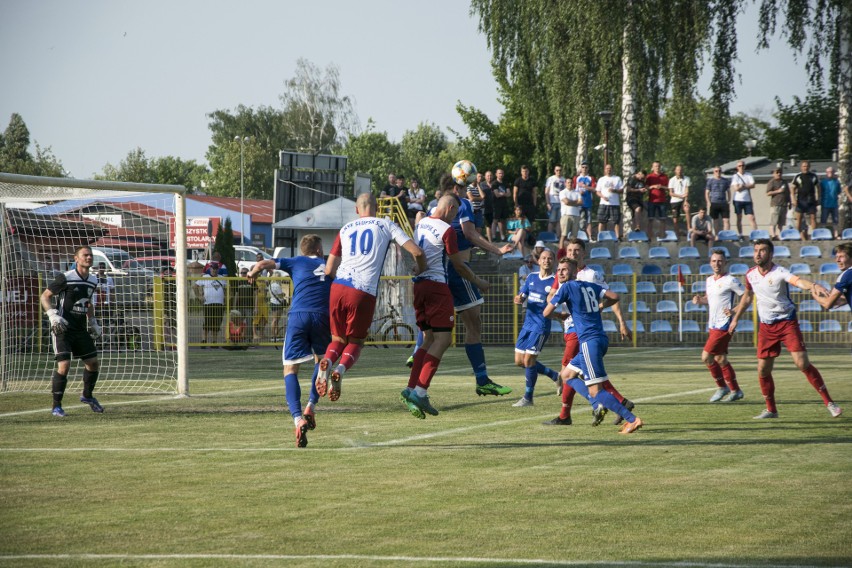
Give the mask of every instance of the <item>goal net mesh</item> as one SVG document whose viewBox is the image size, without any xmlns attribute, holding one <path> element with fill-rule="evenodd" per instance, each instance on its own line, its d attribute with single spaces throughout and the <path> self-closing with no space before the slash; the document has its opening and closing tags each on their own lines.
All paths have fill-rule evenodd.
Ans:
<svg viewBox="0 0 852 568">
<path fill-rule="evenodd" d="M 83 244 L 92 247 L 94 259 L 92 270 L 100 282 L 94 297 L 95 314 L 104 332 L 95 342 L 101 367 L 96 391 L 103 393 L 174 393 L 177 386 L 177 353 L 176 282 L 170 232 L 176 212 L 176 193 L 131 192 L 117 188 L 61 187 L 9 182 L 0 178 L 0 214 L 4 224 L 0 237 L 0 269 L 2 273 L 2 302 L 0 306 L 0 392 L 51 392 L 51 377 L 56 365 L 49 323 L 39 297 L 58 275 L 74 269 L 74 250 Z M 68 393 L 82 388 L 83 364 L 74 357 L 68 376 Z M 110 186 L 109 181 L 97 185 Z"/>
</svg>

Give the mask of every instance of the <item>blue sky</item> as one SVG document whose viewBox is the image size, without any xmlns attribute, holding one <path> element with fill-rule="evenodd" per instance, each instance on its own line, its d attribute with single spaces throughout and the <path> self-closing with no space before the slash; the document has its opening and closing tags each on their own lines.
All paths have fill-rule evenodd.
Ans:
<svg viewBox="0 0 852 568">
<path fill-rule="evenodd" d="M 50 147 L 73 177 L 89 178 L 109 162 L 117 165 L 133 148 L 141 147 L 149 157 L 172 155 L 203 162 L 210 141 L 207 113 L 220 109 L 232 109 L 239 104 L 278 106 L 285 79 L 292 77 L 297 59 L 303 56 L 322 68 L 332 62 L 340 67 L 342 91 L 353 97 L 362 127 L 369 117 L 394 140 L 423 121 L 460 130 L 455 108 L 457 101 L 477 107 L 496 120 L 501 111 L 491 73 L 485 39 L 477 31 L 466 0 L 433 0 L 429 2 L 313 0 L 309 2 L 246 0 L 238 3 L 219 0 L 128 1 L 124 0 L 0 0 L 0 68 L 4 85 L 0 95 L 0 127 L 4 130 L 13 111 L 22 115 L 35 142 Z M 738 69 L 741 79 L 732 111 L 772 113 L 776 94 L 785 102 L 806 93 L 805 71 L 779 39 L 770 50 L 755 54 L 756 12 L 753 8 L 741 17 L 737 27 L 741 42 Z M 700 93 L 707 93 L 710 78 L 704 77 L 698 87 Z"/>
</svg>

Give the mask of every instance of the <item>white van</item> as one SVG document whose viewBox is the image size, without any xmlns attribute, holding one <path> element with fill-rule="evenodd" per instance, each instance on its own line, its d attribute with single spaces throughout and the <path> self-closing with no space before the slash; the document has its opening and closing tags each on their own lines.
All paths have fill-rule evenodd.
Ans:
<svg viewBox="0 0 852 568">
<path fill-rule="evenodd" d="M 243 268 L 250 270 L 253 268 L 257 261 L 257 254 L 261 254 L 264 260 L 273 258 L 271 255 L 254 246 L 234 245 L 235 255 L 235 261 L 238 271 Z"/>
</svg>

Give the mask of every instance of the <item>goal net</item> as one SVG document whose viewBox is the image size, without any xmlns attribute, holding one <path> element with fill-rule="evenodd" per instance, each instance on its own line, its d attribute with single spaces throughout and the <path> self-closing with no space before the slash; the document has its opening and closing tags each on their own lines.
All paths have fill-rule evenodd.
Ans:
<svg viewBox="0 0 852 568">
<path fill-rule="evenodd" d="M 41 294 L 60 274 L 75 270 L 74 251 L 81 245 L 91 246 L 94 259 L 91 271 L 100 281 L 92 301 L 104 334 L 95 341 L 100 365 L 98 393 L 188 393 L 186 374 L 186 287 L 176 284 L 186 281 L 185 212 L 184 187 L 28 176 L 0 173 L 0 218 L 3 222 L 0 244 L 0 392 L 50 392 L 55 361 L 49 322 L 40 301 Z M 82 387 L 83 364 L 74 358 L 68 375 L 69 391 Z"/>
</svg>

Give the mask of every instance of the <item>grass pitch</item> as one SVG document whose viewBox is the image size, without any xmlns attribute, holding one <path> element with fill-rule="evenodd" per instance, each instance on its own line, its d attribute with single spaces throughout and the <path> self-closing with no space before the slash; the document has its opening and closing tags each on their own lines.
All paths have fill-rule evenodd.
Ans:
<svg viewBox="0 0 852 568">
<path fill-rule="evenodd" d="M 588 404 L 576 397 L 573 426 L 551 428 L 540 423 L 556 415 L 560 405 L 552 382 L 540 376 L 534 408 L 512 408 L 523 391 L 523 372 L 511 365 L 511 348 L 486 349 L 493 380 L 517 389 L 507 397 L 477 397 L 463 349 L 450 349 L 429 393 L 442 415 L 417 421 L 398 400 L 407 379 L 406 350 L 369 348 L 343 383 L 342 398 L 334 404 L 322 398 L 307 449 L 295 448 L 292 420 L 285 409 L 279 350 L 195 351 L 191 353 L 191 398 L 101 395 L 106 412 L 99 416 L 76 402 L 79 393 L 66 394 L 67 419 L 50 417 L 50 394 L 7 394 L 0 397 L 0 566 L 380 566 L 413 564 L 428 566 L 625 565 L 755 566 L 852 565 L 852 457 L 848 421 L 852 413 L 852 377 L 847 349 L 811 352 L 833 396 L 848 414 L 834 420 L 785 352 L 775 370 L 780 419 L 752 420 L 763 408 L 752 349 L 735 350 L 731 356 L 747 398 L 729 405 L 706 402 L 715 389 L 696 349 L 611 349 L 606 366 L 616 386 L 633 401 L 646 426 L 634 435 L 619 436 L 610 416 L 599 428 L 591 428 Z M 557 350 L 547 349 L 541 360 L 557 363 Z M 310 373 L 302 368 L 304 398 Z"/>
</svg>

